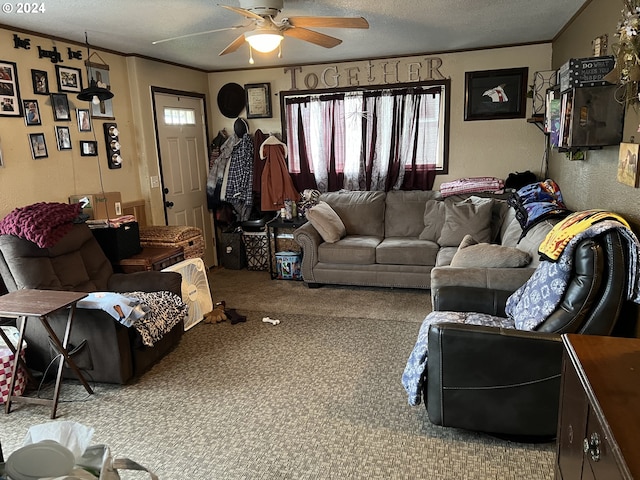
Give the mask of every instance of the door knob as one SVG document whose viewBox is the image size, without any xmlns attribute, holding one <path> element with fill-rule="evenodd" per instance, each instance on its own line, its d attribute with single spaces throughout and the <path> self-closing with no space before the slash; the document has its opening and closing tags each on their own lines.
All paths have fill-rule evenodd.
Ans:
<svg viewBox="0 0 640 480">
<path fill-rule="evenodd" d="M 169 193 L 169 189 L 165 187 L 164 189 L 163 187 L 163 192 L 164 194 L 168 194 Z"/>
<path fill-rule="evenodd" d="M 174 202 L 168 201 L 165 202 L 165 207 L 170 208 L 174 206 Z"/>
</svg>

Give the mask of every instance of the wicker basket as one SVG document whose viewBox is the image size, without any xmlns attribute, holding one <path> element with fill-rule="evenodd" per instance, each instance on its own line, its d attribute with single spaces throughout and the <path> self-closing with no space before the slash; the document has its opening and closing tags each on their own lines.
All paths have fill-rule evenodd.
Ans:
<svg viewBox="0 0 640 480">
<path fill-rule="evenodd" d="M 178 246 L 183 248 L 184 256 L 185 259 L 192 258 L 203 257 L 204 253 L 204 242 L 202 230 L 196 227 L 186 226 L 145 226 L 140 228 L 140 242 L 141 246 L 158 247 L 171 247 Z"/>
</svg>

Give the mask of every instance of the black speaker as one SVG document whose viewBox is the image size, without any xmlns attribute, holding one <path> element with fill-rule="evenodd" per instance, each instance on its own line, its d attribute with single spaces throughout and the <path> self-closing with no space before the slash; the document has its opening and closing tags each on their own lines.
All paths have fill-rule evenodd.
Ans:
<svg viewBox="0 0 640 480">
<path fill-rule="evenodd" d="M 122 167 L 122 160 L 119 139 L 119 133 L 116 123 L 103 123 L 108 162 L 109 169 L 117 169 Z"/>
</svg>

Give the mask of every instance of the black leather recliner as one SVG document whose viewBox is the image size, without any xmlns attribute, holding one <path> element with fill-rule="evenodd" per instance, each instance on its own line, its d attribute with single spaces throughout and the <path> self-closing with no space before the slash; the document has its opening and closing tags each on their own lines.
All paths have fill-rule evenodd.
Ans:
<svg viewBox="0 0 640 480">
<path fill-rule="evenodd" d="M 31 241 L 12 235 L 0 235 L 0 274 L 7 289 L 13 291 L 20 289 L 62 290 L 85 292 L 107 291 L 119 293 L 137 291 L 149 292 L 169 291 L 181 296 L 181 274 L 174 272 L 139 272 L 126 274 L 114 273 L 111 264 L 86 224 L 78 224 L 51 248 L 41 248 Z M 177 324 L 151 347 L 144 345 L 138 332 L 133 328 L 126 328 L 104 311 L 77 308 L 69 342 L 69 350 L 77 349 L 73 356 L 78 367 L 85 372 L 87 379 L 99 382 L 125 384 L 148 369 L 179 342 L 185 329 L 182 321 Z M 50 345 L 47 333 L 38 321 L 28 321 L 25 332 L 27 365 L 43 373 L 56 354 Z M 63 337 L 68 312 L 60 311 L 49 316 L 51 325 L 59 338 Z"/>
<path fill-rule="evenodd" d="M 438 323 L 431 326 L 428 335 L 428 360 L 423 392 L 429 418 L 433 424 L 479 431 L 511 437 L 538 438 L 552 438 L 556 435 L 563 349 L 560 334 L 571 333 L 602 335 L 628 335 L 635 326 L 618 321 L 626 299 L 627 271 L 625 244 L 618 231 L 613 230 L 594 238 L 582 240 L 575 248 L 573 270 L 567 289 L 557 309 L 534 331 L 528 331 L 449 323 Z M 479 312 L 505 317 L 505 304 L 510 292 L 464 287 L 447 287 L 440 290 L 434 300 L 434 310 Z"/>
</svg>

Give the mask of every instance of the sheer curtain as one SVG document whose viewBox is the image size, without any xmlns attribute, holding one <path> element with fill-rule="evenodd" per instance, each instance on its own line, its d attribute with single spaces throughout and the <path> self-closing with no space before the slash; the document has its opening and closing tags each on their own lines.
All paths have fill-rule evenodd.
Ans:
<svg viewBox="0 0 640 480">
<path fill-rule="evenodd" d="M 291 172 L 298 189 L 315 188 L 323 192 L 343 189 L 353 190 L 432 189 L 435 172 L 444 165 L 445 141 L 444 86 L 432 88 L 405 88 L 294 97 L 285 99 L 285 108 Z"/>
</svg>

